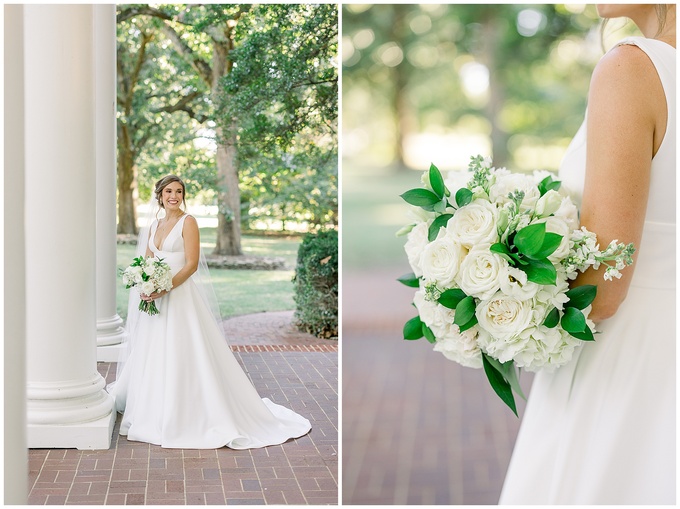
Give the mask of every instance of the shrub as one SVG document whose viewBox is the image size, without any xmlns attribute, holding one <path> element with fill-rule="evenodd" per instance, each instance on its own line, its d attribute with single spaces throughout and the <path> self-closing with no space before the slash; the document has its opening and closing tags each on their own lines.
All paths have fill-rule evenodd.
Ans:
<svg viewBox="0 0 680 509">
<path fill-rule="evenodd" d="M 305 236 L 299 248 L 295 275 L 293 279 L 295 286 L 295 292 L 294 299 L 296 303 L 295 319 L 297 327 L 318 337 L 329 338 L 338 336 L 338 233 L 334 229 L 314 234 L 310 233 Z"/>
</svg>

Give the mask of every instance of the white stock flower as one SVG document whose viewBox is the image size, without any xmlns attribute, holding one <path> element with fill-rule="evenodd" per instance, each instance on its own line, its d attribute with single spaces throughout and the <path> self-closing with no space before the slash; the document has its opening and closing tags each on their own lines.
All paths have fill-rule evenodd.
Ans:
<svg viewBox="0 0 680 509">
<path fill-rule="evenodd" d="M 478 369 L 482 368 L 483 363 L 481 351 L 477 343 L 477 328 L 473 327 L 463 332 L 459 332 L 458 327 L 453 325 L 449 333 L 441 337 L 437 337 L 437 340 L 434 346 L 434 351 L 442 353 L 448 359 L 467 367 Z"/>
<path fill-rule="evenodd" d="M 495 205 L 483 199 L 477 199 L 465 206 L 460 208 L 447 223 L 447 230 L 457 239 L 459 243 L 468 248 L 483 244 L 492 244 L 498 240 L 498 236 L 496 224 L 498 219 L 498 211 Z"/>
<path fill-rule="evenodd" d="M 407 236 L 407 241 L 404 248 L 408 258 L 409 263 L 413 270 L 415 275 L 419 277 L 423 275 L 421 264 L 422 253 L 428 244 L 428 223 L 424 222 L 419 222 L 411 231 Z"/>
<path fill-rule="evenodd" d="M 506 175 L 497 176 L 496 181 L 491 187 L 489 194 L 491 201 L 502 204 L 510 202 L 509 194 L 518 190 L 524 192 L 524 198 L 519 208 L 522 212 L 534 209 L 540 196 L 540 192 L 532 177 L 523 174 L 515 173 L 510 173 Z"/>
<path fill-rule="evenodd" d="M 466 294 L 482 300 L 487 299 L 494 295 L 501 285 L 501 280 L 504 276 L 508 265 L 507 261 L 500 256 L 489 251 L 489 245 L 476 247 L 469 252 L 461 264 L 456 280 L 459 286 Z"/>
<path fill-rule="evenodd" d="M 429 243 L 422 252 L 420 260 L 420 267 L 423 275 L 427 281 L 436 283 L 438 287 L 445 288 L 449 288 L 452 284 L 458 272 L 462 259 L 465 257 L 466 251 L 445 228 L 434 241 Z"/>
<path fill-rule="evenodd" d="M 532 299 L 540 289 L 538 284 L 528 281 L 527 273 L 508 264 L 501 280 L 500 289 L 506 295 L 522 300 Z"/>
</svg>

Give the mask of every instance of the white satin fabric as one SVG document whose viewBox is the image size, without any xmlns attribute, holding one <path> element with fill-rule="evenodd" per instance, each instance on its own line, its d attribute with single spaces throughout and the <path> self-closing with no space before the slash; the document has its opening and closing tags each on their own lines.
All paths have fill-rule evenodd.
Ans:
<svg viewBox="0 0 680 509">
<path fill-rule="evenodd" d="M 210 449 L 225 446 L 235 449 L 257 448 L 281 443 L 309 432 L 312 424 L 304 417 L 259 395 L 239 365 L 216 322 L 205 297 L 192 277 L 157 301 L 160 314 L 152 316 L 141 313 L 133 333 L 132 351 L 112 391 L 119 411 L 124 412 L 120 432 L 130 440 L 146 442 L 168 448 Z M 175 275 L 185 264 L 183 229 L 186 213 L 178 222 L 158 250 L 154 243 L 157 221 L 152 224 L 148 242 L 151 251 L 166 262 Z"/>
<path fill-rule="evenodd" d="M 643 235 L 629 293 L 615 316 L 598 324 L 599 333 L 594 343 L 585 344 L 572 361 L 552 374 L 540 373 L 535 377 L 501 496 L 500 504 L 676 504 L 676 368 L 675 283 L 676 273 L 675 226 L 676 162 L 675 49 L 660 41 L 631 37 L 618 44 L 634 44 L 645 51 L 655 66 L 665 91 L 668 107 L 668 126 L 663 142 L 652 162 L 650 195 Z M 565 155 L 559 174 L 563 184 L 578 202 L 582 194 L 585 175 L 586 131 L 585 121 Z"/>
</svg>

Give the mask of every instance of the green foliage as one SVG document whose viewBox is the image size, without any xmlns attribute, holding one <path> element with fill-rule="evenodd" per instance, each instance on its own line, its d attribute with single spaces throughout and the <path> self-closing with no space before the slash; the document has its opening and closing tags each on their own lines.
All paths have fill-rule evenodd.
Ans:
<svg viewBox="0 0 680 509">
<path fill-rule="evenodd" d="M 296 318 L 298 327 L 319 337 L 337 337 L 338 333 L 338 233 L 334 230 L 328 230 L 315 233 L 310 233 L 305 236 L 299 249 L 295 276 L 294 280 L 295 286 Z"/>
</svg>

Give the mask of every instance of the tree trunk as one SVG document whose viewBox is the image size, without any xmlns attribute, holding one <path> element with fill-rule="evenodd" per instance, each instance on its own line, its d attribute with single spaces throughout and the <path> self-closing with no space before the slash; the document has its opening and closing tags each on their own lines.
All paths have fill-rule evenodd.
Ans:
<svg viewBox="0 0 680 509">
<path fill-rule="evenodd" d="M 216 246 L 213 252 L 216 255 L 242 255 L 241 242 L 240 196 L 238 171 L 236 165 L 236 157 L 235 134 L 231 134 L 225 139 L 222 128 L 217 128 L 217 134 L 218 144 L 216 158 L 219 191 L 218 198 L 219 202 L 217 235 Z"/>
<path fill-rule="evenodd" d="M 392 103 L 391 107 L 394 115 L 393 119 L 395 131 L 394 148 L 394 157 L 393 164 L 398 171 L 407 169 L 404 159 L 404 142 L 405 136 L 410 132 L 409 117 L 409 111 L 410 105 L 406 96 L 406 88 L 408 80 L 408 73 L 405 58 L 401 63 L 392 68 L 393 87 Z M 403 50 L 405 43 L 405 17 L 410 11 L 410 6 L 400 5 L 392 5 L 394 16 L 391 33 L 392 37 Z"/>
<path fill-rule="evenodd" d="M 118 218 L 117 233 L 124 234 L 138 234 L 137 224 L 136 203 L 134 192 L 136 188 L 136 167 L 134 163 L 134 155 L 127 149 L 119 145 L 118 150 L 117 173 L 118 203 Z"/>
<path fill-rule="evenodd" d="M 501 32 L 496 14 L 489 9 L 482 26 L 483 37 L 481 61 L 487 66 L 490 78 L 489 87 L 489 99 L 484 111 L 491 124 L 491 138 L 493 162 L 495 167 L 503 167 L 508 164 L 509 154 L 507 145 L 509 137 L 507 132 L 499 128 L 499 118 L 505 98 L 505 93 L 502 76 L 498 69 L 496 57 L 500 40 L 499 36 Z"/>
</svg>

